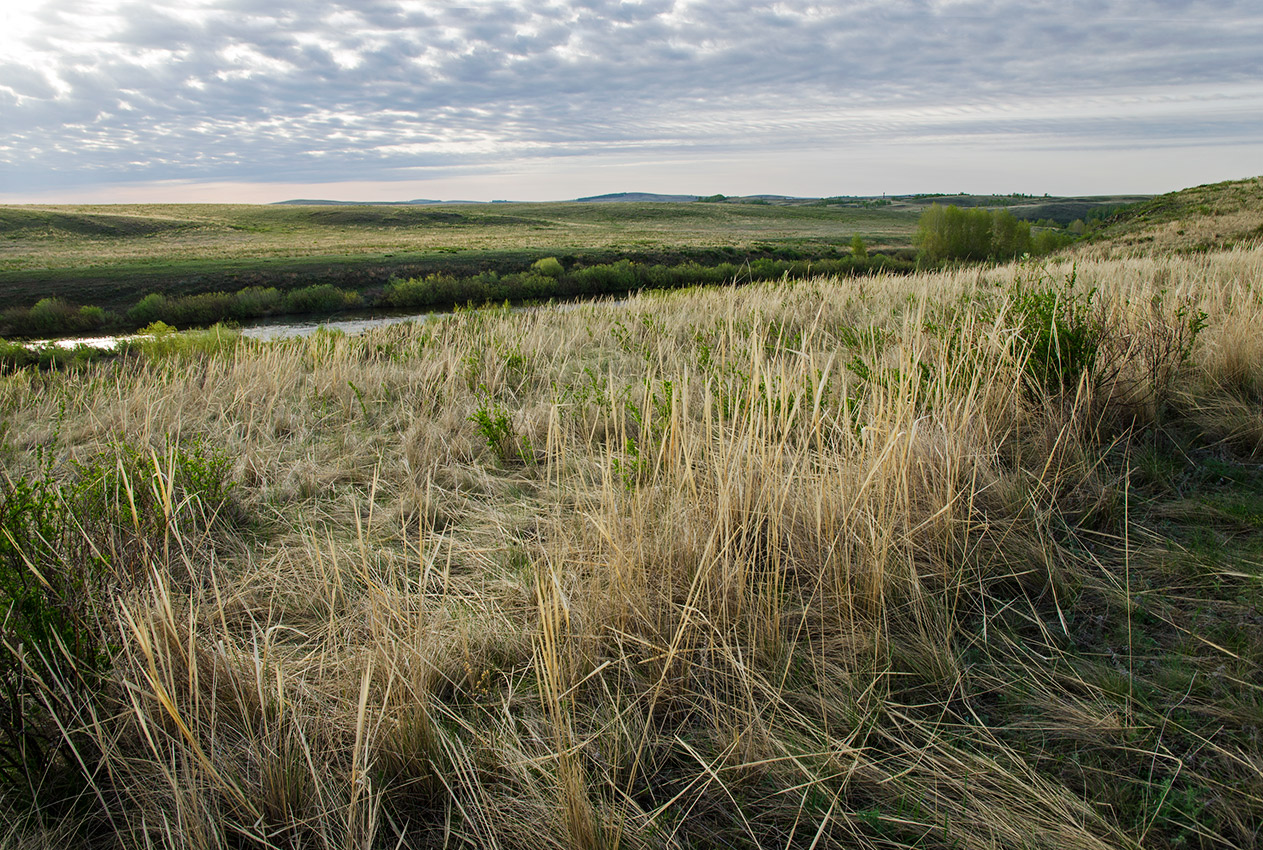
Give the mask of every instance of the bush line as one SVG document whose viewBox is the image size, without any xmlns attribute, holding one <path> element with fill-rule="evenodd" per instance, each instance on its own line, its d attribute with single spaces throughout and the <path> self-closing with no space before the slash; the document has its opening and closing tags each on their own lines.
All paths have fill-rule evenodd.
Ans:
<svg viewBox="0 0 1263 850">
<path fill-rule="evenodd" d="M 378 293 L 347 290 L 325 283 L 284 291 L 273 287 L 249 286 L 232 293 L 220 291 L 181 296 L 148 293 L 121 317 L 94 306 L 78 306 L 56 297 L 44 298 L 32 307 L 13 307 L 0 312 L 0 336 L 25 338 L 140 329 L 158 321 L 181 329 L 285 315 L 326 315 L 369 308 L 400 309 L 451 307 L 470 302 L 532 301 L 560 297 L 625 293 L 641 289 L 660 289 L 805 277 L 814 274 L 844 276 L 884 271 L 908 272 L 916 268 L 913 262 L 880 254 L 814 260 L 761 258 L 742 263 L 727 262 L 711 266 L 690 262 L 672 266 L 642 264 L 625 259 L 610 263 L 566 267 L 555 256 L 538 260 L 526 271 L 503 274 L 491 270 L 463 278 L 441 272 L 415 278 L 393 279 Z"/>
</svg>

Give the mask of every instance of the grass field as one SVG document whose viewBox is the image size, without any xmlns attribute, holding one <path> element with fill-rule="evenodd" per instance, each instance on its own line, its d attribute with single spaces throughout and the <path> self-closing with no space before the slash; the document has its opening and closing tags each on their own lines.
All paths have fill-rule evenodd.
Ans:
<svg viewBox="0 0 1263 850">
<path fill-rule="evenodd" d="M 144 205 L 45 207 L 0 207 L 0 298 L 27 305 L 51 294 L 109 308 L 129 306 L 149 290 L 177 294 L 264 285 L 286 288 L 324 281 L 355 288 L 383 284 L 393 275 L 412 276 L 453 270 L 472 275 L 484 270 L 519 271 L 540 257 L 577 254 L 601 263 L 627 256 L 654 261 L 661 256 L 679 261 L 719 254 L 728 259 L 787 251 L 810 258 L 845 251 L 857 232 L 874 247 L 909 246 L 917 215 L 911 210 L 725 204 L 671 203 L 589 204 L 561 203 L 424 207 Z"/>
<path fill-rule="evenodd" d="M 521 272 L 535 260 L 550 256 L 571 257 L 588 265 L 626 258 L 647 264 L 718 263 L 777 256 L 815 260 L 847 253 L 854 235 L 864 239 L 869 250 L 908 253 L 919 214 L 931 203 L 1005 207 L 1021 217 L 1068 223 L 1097 209 L 1111 209 L 1136 197 L 1054 198 L 961 195 L 748 203 L 554 203 L 419 206 L 145 205 L 0 206 L 0 298 L 9 306 L 30 306 L 48 295 L 123 312 L 150 291 L 178 295 L 264 286 L 292 289 L 323 282 L 362 292 L 381 288 L 393 277 L 417 277 L 435 273 L 469 277 L 486 271 Z"/>
<path fill-rule="evenodd" d="M 466 310 L 432 323 L 266 344 L 206 333 L 161 338 L 119 359 L 61 371 L 25 369 L 0 377 L 1 459 L 6 479 L 0 573 L 9 603 L 0 662 L 1 847 L 479 847 L 1252 848 L 1263 834 L 1263 471 L 1262 250 L 1199 253 L 641 294 L 622 305 Z M 676 239 L 664 209 L 663 230 L 585 218 L 600 239 Z M 841 221 L 810 210 L 793 238 L 820 238 Z M 502 224 L 525 250 L 535 223 Z M 583 224 L 556 225 L 578 244 Z"/>
</svg>

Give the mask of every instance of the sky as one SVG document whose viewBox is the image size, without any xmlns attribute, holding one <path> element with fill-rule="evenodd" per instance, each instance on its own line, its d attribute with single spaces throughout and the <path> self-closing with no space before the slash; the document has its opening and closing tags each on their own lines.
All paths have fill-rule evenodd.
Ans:
<svg viewBox="0 0 1263 850">
<path fill-rule="evenodd" d="M 556 200 L 624 191 L 696 194 L 874 195 L 931 192 L 1091 194 L 1154 193 L 1263 173 L 1263 5 L 1257 0 L 836 0 L 827 3 L 738 0 L 359 0 L 0 0 L 0 203 L 269 202 L 295 198 L 358 200 L 458 199 Z"/>
</svg>

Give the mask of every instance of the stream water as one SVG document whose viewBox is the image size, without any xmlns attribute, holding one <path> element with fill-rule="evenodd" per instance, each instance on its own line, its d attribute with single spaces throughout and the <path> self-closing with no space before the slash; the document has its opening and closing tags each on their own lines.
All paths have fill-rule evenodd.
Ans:
<svg viewBox="0 0 1263 850">
<path fill-rule="evenodd" d="M 241 335 L 246 338 L 265 341 L 307 336 L 322 328 L 352 335 L 371 329 L 406 322 L 422 322 L 452 313 L 448 309 L 421 313 L 320 320 L 261 320 L 241 325 Z M 140 338 L 138 334 L 125 334 L 43 340 L 26 343 L 28 349 L 53 344 L 69 350 L 82 345 L 108 350 L 115 348 L 119 342 Z M 550 304 L 551 308 L 565 310 L 597 300 L 604 304 L 621 305 L 627 301 L 622 298 L 593 299 L 589 298 Z M 536 305 L 523 305 L 510 308 L 515 312 L 541 309 Z"/>
<path fill-rule="evenodd" d="M 242 337 L 265 341 L 307 336 L 322 328 L 339 331 L 352 335 L 374 328 L 411 321 L 425 321 L 437 316 L 446 315 L 445 311 L 415 314 L 319 320 L 320 321 L 266 320 L 241 326 Z M 80 345 L 84 345 L 105 350 L 114 349 L 120 342 L 140 338 L 140 334 L 110 335 L 32 341 L 26 345 L 32 349 L 52 344 L 62 348 L 72 349 Z"/>
</svg>

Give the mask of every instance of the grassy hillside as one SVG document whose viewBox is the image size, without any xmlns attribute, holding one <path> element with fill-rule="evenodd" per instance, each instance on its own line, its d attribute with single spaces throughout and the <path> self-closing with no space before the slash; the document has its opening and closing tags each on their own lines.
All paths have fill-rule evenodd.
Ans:
<svg viewBox="0 0 1263 850">
<path fill-rule="evenodd" d="M 517 314 L 489 308 L 350 338 L 328 334 L 271 345 L 203 333 L 143 343 L 127 356 L 62 372 L 26 369 L 1 377 L 0 595 L 9 599 L 0 647 L 0 847 L 491 847 L 1252 848 L 1263 833 L 1263 476 L 1262 252 L 1256 250 L 687 291 Z"/>
<path fill-rule="evenodd" d="M 1090 253 L 1099 256 L 1134 254 L 1141 252 L 1195 252 L 1263 242 L 1263 176 L 1249 179 L 1199 186 L 1160 196 L 1127 208 L 1094 237 Z"/>
<path fill-rule="evenodd" d="M 726 259 L 786 252 L 812 258 L 845 251 L 857 232 L 874 247 L 909 245 L 917 214 L 909 210 L 658 203 L 562 203 L 454 206 L 296 206 L 144 205 L 40 207 L 0 207 L 0 300 L 27 306 L 48 295 L 115 309 L 126 308 L 148 291 L 182 294 L 260 285 L 287 288 L 328 282 L 350 288 L 381 286 L 392 276 L 415 276 L 434 273 L 476 274 L 484 270 L 520 271 L 540 257 L 575 254 L 599 263 L 627 256 L 650 262 L 678 262 L 724 254 Z"/>
</svg>

